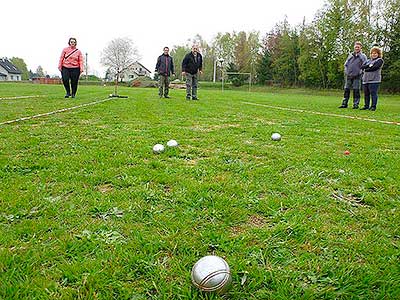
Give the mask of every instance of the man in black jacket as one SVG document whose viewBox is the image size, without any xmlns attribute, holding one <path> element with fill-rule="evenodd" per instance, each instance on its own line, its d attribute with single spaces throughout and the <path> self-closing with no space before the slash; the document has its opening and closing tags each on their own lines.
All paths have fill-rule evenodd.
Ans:
<svg viewBox="0 0 400 300">
<path fill-rule="evenodd" d="M 169 94 L 169 77 L 171 74 L 171 72 L 174 76 L 174 68 L 173 59 L 169 54 L 169 48 L 164 46 L 163 50 L 163 54 L 158 57 L 156 66 L 155 71 L 159 76 L 159 97 L 162 98 L 163 94 L 165 98 L 170 98 L 168 94 Z"/>
<path fill-rule="evenodd" d="M 191 52 L 187 54 L 184 58 L 182 62 L 182 75 L 186 75 L 186 99 L 188 100 L 192 99 L 193 100 L 198 100 L 197 95 L 198 73 L 202 74 L 202 56 L 199 52 L 198 53 L 199 49 L 197 45 L 193 45 Z"/>
</svg>

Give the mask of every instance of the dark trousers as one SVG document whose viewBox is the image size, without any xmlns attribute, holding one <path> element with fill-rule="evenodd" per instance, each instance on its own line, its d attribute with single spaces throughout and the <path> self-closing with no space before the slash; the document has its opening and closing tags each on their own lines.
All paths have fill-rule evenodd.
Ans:
<svg viewBox="0 0 400 300">
<path fill-rule="evenodd" d="M 360 90 L 358 89 L 353 89 L 353 106 L 357 107 L 359 105 L 360 99 Z M 345 88 L 344 91 L 344 95 L 342 105 L 347 106 L 349 101 L 350 95 L 351 90 L 347 88 Z"/>
<path fill-rule="evenodd" d="M 378 91 L 380 83 L 365 83 L 364 85 L 363 83 L 364 93 L 364 100 L 365 102 L 364 107 L 369 108 L 370 106 L 370 99 L 372 99 L 371 109 L 372 108 L 376 108 L 378 99 Z"/>
<path fill-rule="evenodd" d="M 79 77 L 80 75 L 80 68 L 70 68 L 62 67 L 62 73 L 61 71 L 63 84 L 64 85 L 66 92 L 67 95 L 71 95 L 71 89 L 72 91 L 72 95 L 76 96 L 75 95 L 77 91 Z"/>
</svg>

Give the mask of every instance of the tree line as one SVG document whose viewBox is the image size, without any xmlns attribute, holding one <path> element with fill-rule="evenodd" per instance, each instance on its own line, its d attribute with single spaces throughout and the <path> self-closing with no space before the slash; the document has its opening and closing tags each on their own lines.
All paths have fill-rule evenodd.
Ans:
<svg viewBox="0 0 400 300">
<path fill-rule="evenodd" d="M 368 57 L 371 46 L 378 46 L 382 48 L 384 54 L 385 64 L 383 70 L 383 77 L 382 88 L 391 91 L 400 91 L 400 0 L 327 0 L 324 5 L 316 14 L 311 22 L 293 26 L 285 19 L 276 25 L 262 37 L 259 32 L 247 32 L 218 33 L 211 43 L 207 43 L 199 34 L 184 45 L 174 46 L 171 51 L 171 55 L 176 63 L 176 73 L 180 72 L 180 62 L 190 49 L 192 43 L 197 43 L 201 48 L 204 61 L 204 73 L 201 80 L 212 81 L 216 75 L 218 81 L 221 77 L 221 71 L 231 71 L 251 73 L 254 80 L 260 84 L 270 84 L 282 86 L 302 86 L 316 88 L 343 88 L 343 81 L 344 63 L 349 53 L 353 51 L 354 41 L 360 41 L 363 45 L 363 50 Z"/>
</svg>

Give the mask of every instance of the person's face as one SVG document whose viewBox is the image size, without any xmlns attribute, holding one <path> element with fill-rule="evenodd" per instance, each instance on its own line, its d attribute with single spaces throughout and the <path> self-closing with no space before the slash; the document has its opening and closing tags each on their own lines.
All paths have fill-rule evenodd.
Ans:
<svg viewBox="0 0 400 300">
<path fill-rule="evenodd" d="M 76 41 L 77 40 L 71 39 L 69 43 L 70 46 L 76 46 Z"/>
<path fill-rule="evenodd" d="M 371 58 L 374 59 L 378 58 L 379 56 L 378 52 L 374 51 L 371 53 Z"/>
<path fill-rule="evenodd" d="M 197 54 L 198 52 L 198 47 L 192 47 L 192 52 L 193 54 Z"/>
<path fill-rule="evenodd" d="M 355 44 L 354 47 L 355 52 L 358 53 L 361 51 L 361 45 L 357 44 Z"/>
<path fill-rule="evenodd" d="M 169 49 L 168 48 L 164 48 L 163 51 L 164 54 L 167 55 L 169 54 Z"/>
</svg>

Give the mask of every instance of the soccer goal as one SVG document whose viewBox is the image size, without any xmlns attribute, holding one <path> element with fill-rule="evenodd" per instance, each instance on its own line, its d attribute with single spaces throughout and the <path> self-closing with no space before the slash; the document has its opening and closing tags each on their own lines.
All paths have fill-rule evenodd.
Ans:
<svg viewBox="0 0 400 300">
<path fill-rule="evenodd" d="M 229 78 L 226 78 L 233 82 L 235 80 L 245 82 L 247 81 L 248 83 L 248 89 L 249 93 L 251 91 L 252 81 L 252 75 L 251 73 L 239 72 L 224 72 L 224 74 L 222 77 L 222 91 L 224 91 L 224 85 L 225 75 Z"/>
</svg>

